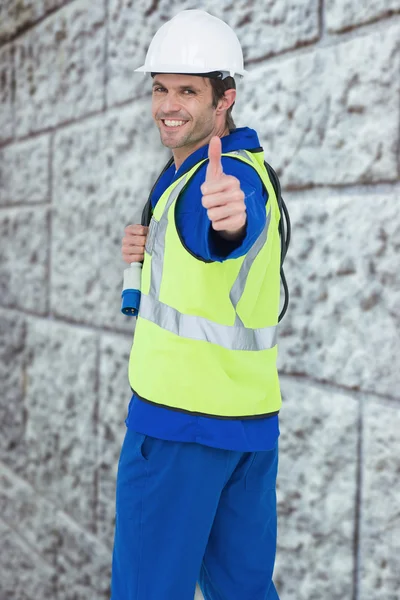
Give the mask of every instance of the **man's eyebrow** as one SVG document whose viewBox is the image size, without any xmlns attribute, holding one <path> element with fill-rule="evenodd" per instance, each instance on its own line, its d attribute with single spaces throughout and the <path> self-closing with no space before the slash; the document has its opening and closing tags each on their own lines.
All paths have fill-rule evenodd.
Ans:
<svg viewBox="0 0 400 600">
<path fill-rule="evenodd" d="M 179 86 L 179 90 L 182 91 L 189 89 L 198 92 L 201 90 L 194 85 L 189 83 L 188 84 Z M 164 88 L 165 86 L 164 84 L 157 80 L 154 80 L 152 86 L 153 88 L 159 86 Z"/>
</svg>

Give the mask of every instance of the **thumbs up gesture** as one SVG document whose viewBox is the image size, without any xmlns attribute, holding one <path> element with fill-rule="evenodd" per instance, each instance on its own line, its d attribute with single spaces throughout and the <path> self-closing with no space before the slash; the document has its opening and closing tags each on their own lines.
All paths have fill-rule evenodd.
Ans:
<svg viewBox="0 0 400 600">
<path fill-rule="evenodd" d="M 202 204 L 207 210 L 208 217 L 212 223 L 213 230 L 220 232 L 227 239 L 234 239 L 240 236 L 244 230 L 247 218 L 245 202 L 245 196 L 240 187 L 240 182 L 236 177 L 224 174 L 221 161 L 221 141 L 219 137 L 213 137 L 210 142 L 209 147 L 209 162 L 207 168 L 205 181 L 201 187 L 202 195 Z"/>
</svg>

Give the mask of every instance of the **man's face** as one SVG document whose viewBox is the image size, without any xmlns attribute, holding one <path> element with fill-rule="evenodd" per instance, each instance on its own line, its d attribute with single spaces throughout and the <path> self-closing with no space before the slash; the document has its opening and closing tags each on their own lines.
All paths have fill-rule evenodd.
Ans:
<svg viewBox="0 0 400 600">
<path fill-rule="evenodd" d="M 152 97 L 152 115 L 160 131 L 161 140 L 163 145 L 172 149 L 198 146 L 201 141 L 209 138 L 215 127 L 216 110 L 212 103 L 212 90 L 210 82 L 207 78 L 187 75 L 165 74 L 159 74 L 154 77 Z"/>
</svg>

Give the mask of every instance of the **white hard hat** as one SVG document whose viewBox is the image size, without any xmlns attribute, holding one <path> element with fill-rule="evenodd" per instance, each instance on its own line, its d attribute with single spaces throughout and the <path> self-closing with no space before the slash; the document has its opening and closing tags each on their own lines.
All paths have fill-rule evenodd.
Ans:
<svg viewBox="0 0 400 600">
<path fill-rule="evenodd" d="M 202 10 L 184 10 L 162 26 L 156 33 L 151 42 L 145 60 L 145 64 L 135 71 L 148 73 L 207 74 L 205 73 L 221 72 L 223 77 L 239 75 L 244 76 L 246 72 L 243 63 L 243 55 L 240 43 L 234 31 L 223 21 Z"/>
</svg>

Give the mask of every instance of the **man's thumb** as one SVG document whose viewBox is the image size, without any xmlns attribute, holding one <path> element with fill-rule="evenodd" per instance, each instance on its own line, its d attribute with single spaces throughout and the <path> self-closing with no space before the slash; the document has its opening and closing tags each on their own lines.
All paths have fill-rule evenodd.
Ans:
<svg viewBox="0 0 400 600">
<path fill-rule="evenodd" d="M 206 177 L 206 181 L 211 181 L 216 179 L 222 175 L 223 173 L 221 158 L 222 147 L 221 140 L 218 136 L 214 136 L 210 141 L 208 154 L 209 162 L 207 168 Z"/>
</svg>

